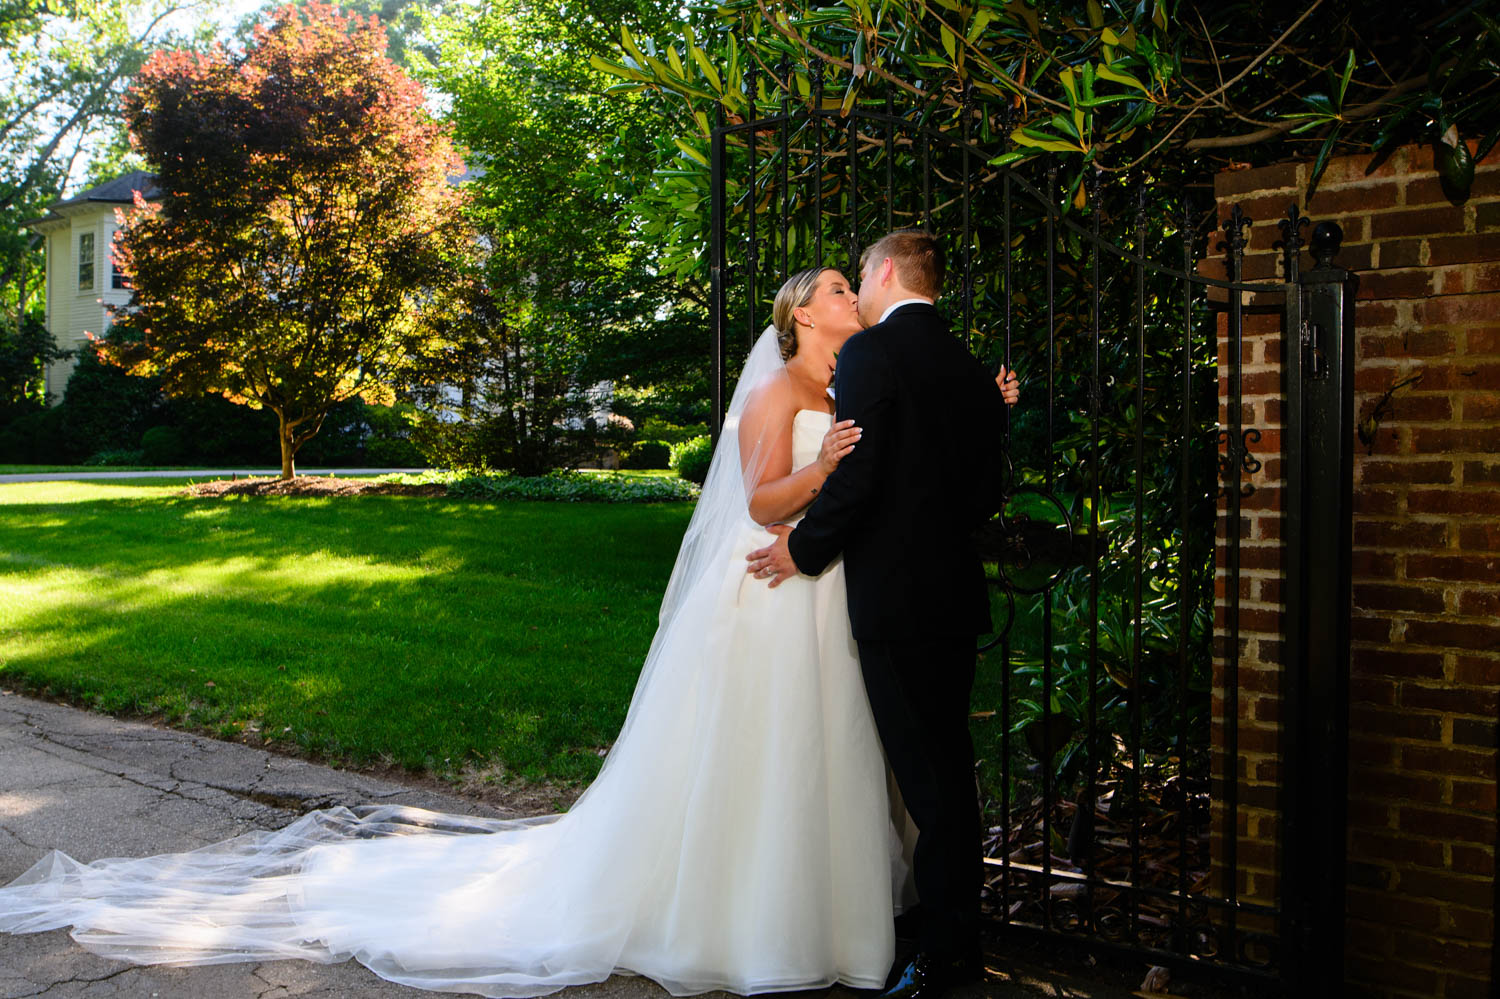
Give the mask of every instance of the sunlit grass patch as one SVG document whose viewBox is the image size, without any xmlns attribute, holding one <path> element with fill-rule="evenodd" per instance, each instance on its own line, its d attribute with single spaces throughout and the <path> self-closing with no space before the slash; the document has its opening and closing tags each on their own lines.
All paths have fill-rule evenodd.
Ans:
<svg viewBox="0 0 1500 999">
<path fill-rule="evenodd" d="M 615 737 L 656 622 L 656 608 L 690 510 L 687 504 L 618 505 L 526 503 L 387 497 L 192 500 L 180 495 L 181 482 L 59 482 L 0 486 L 0 681 L 9 687 L 49 693 L 104 711 L 146 715 L 223 736 L 247 733 L 351 764 L 386 759 L 443 773 L 478 760 L 530 778 L 585 779 L 598 770 L 598 749 Z"/>
</svg>

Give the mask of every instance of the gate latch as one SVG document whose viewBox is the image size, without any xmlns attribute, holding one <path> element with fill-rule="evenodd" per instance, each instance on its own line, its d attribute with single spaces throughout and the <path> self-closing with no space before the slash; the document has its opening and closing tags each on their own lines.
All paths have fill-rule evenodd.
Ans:
<svg viewBox="0 0 1500 999">
<path fill-rule="evenodd" d="M 1300 343 L 1304 360 L 1304 377 L 1310 380 L 1320 380 L 1327 377 L 1327 362 L 1325 353 L 1318 345 L 1321 329 L 1318 325 L 1307 320 L 1302 320 L 1300 332 Z"/>
</svg>

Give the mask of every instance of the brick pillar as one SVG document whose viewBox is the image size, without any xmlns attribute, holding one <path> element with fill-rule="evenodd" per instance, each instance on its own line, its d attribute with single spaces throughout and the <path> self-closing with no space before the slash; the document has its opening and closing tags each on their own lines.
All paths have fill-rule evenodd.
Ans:
<svg viewBox="0 0 1500 999">
<path fill-rule="evenodd" d="M 1496 829 L 1496 755 L 1500 681 L 1500 149 L 1480 164 L 1469 199 L 1455 204 L 1444 197 L 1427 147 L 1407 147 L 1372 167 L 1368 155 L 1332 160 L 1311 203 L 1303 203 L 1309 166 L 1297 163 L 1221 175 L 1215 185 L 1223 218 L 1235 200 L 1253 220 L 1246 277 L 1273 277 L 1278 271 L 1275 221 L 1294 202 L 1315 220 L 1339 221 L 1346 241 L 1335 263 L 1359 272 L 1356 356 L 1356 414 L 1364 440 L 1355 461 L 1347 960 L 1351 996 L 1463 998 L 1490 994 Z M 1274 783 L 1277 761 L 1261 753 L 1261 726 L 1276 721 L 1275 687 L 1266 683 L 1279 667 L 1280 582 L 1271 559 L 1245 558 L 1241 581 L 1241 794 L 1252 792 L 1262 777 Z M 1280 427 L 1275 391 L 1250 393 L 1251 377 L 1280 377 L 1279 333 L 1260 333 L 1246 333 L 1246 426 Z M 1247 500 L 1240 535 L 1246 556 L 1279 537 L 1277 449 L 1258 446 L 1265 469 L 1249 480 L 1268 493 L 1263 506 Z M 1251 812 L 1241 826 L 1245 841 L 1273 841 L 1274 818 Z M 1240 880 L 1252 892 L 1260 876 L 1252 867 Z"/>
</svg>

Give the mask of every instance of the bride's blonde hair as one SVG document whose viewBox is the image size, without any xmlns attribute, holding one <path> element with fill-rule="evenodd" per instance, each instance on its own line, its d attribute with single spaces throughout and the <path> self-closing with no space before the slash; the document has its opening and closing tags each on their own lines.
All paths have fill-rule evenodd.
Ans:
<svg viewBox="0 0 1500 999">
<path fill-rule="evenodd" d="M 794 309 L 806 306 L 810 301 L 817 288 L 818 280 L 825 271 L 833 269 L 826 267 L 814 267 L 792 275 L 780 288 L 774 300 L 772 320 L 777 333 L 782 360 L 790 360 L 796 353 L 798 346 Z"/>
</svg>

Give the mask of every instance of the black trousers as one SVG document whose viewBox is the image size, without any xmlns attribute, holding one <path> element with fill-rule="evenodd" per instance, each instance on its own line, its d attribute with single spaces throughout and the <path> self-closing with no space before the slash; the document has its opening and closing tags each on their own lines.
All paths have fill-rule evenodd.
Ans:
<svg viewBox="0 0 1500 999">
<path fill-rule="evenodd" d="M 945 636 L 911 641 L 858 641 L 860 662 L 876 725 L 890 766 L 918 831 L 913 872 L 921 912 L 919 946 L 940 960 L 965 958 L 977 946 L 982 876 L 980 816 L 974 774 L 974 752 L 969 730 L 970 698 L 975 673 L 976 641 L 972 636 Z"/>
</svg>

